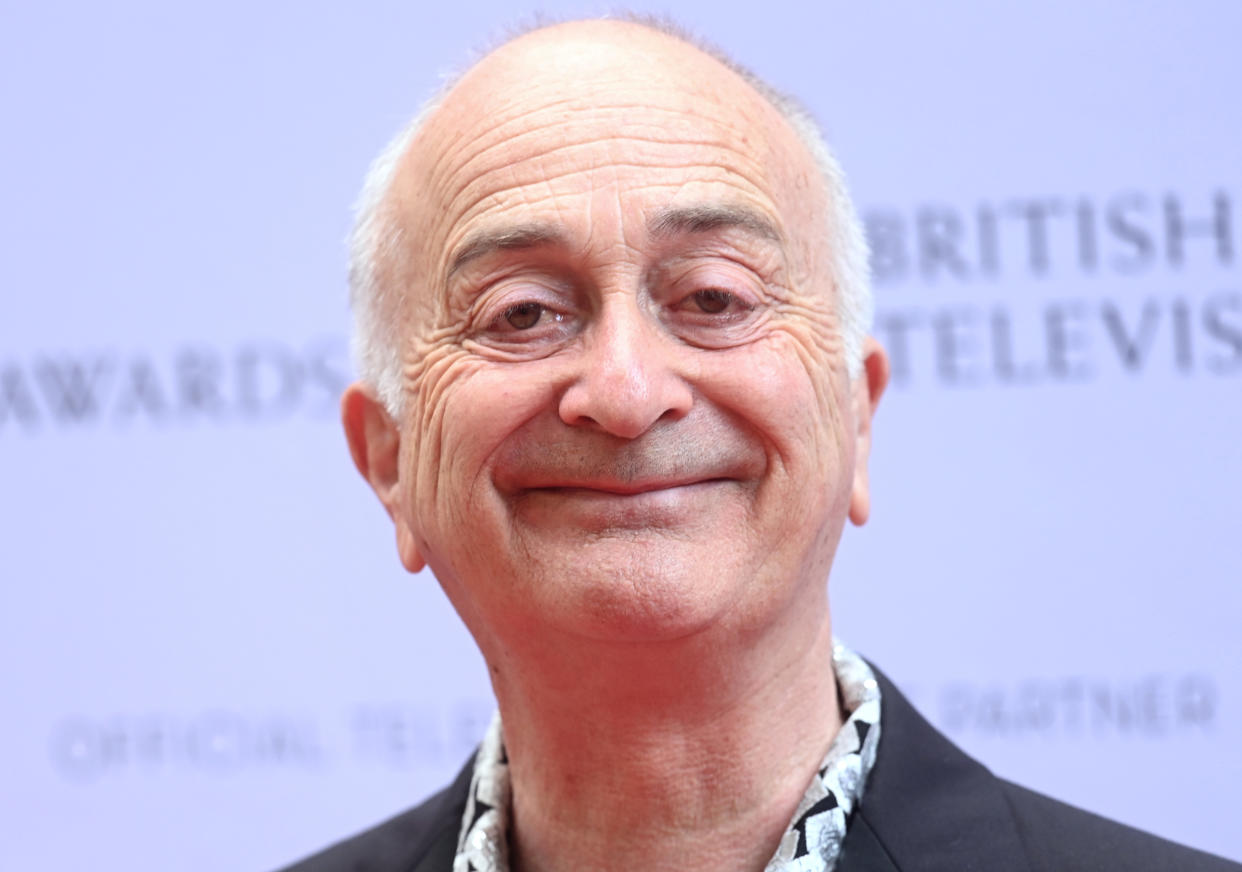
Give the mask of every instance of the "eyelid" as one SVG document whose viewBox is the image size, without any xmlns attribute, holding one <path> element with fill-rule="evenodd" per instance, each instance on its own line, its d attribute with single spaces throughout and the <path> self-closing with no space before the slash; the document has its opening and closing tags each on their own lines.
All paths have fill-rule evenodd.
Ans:
<svg viewBox="0 0 1242 872">
<path fill-rule="evenodd" d="M 565 289 L 554 287 L 555 283 L 526 276 L 510 276 L 491 283 L 476 295 L 472 320 L 477 328 L 488 329 L 511 308 L 526 303 L 534 303 L 552 311 L 568 314 L 571 308 L 567 303 Z"/>
<path fill-rule="evenodd" d="M 742 312 L 750 312 L 756 308 L 756 304 L 744 295 L 718 285 L 706 285 L 702 287 L 694 288 L 675 299 L 670 308 L 676 311 L 706 318 L 722 318 Z M 725 298 L 725 308 L 720 312 L 713 312 L 702 310 L 699 296 L 704 294 L 718 295 L 718 298 Z"/>
<path fill-rule="evenodd" d="M 530 344 L 565 334 L 571 327 L 571 315 L 562 310 L 534 300 L 524 300 L 502 308 L 486 322 L 477 334 L 490 336 L 499 341 L 517 344 Z M 509 315 L 515 308 L 527 304 L 539 306 L 541 310 L 537 321 L 529 327 L 524 328 L 518 327 L 509 321 Z"/>
<path fill-rule="evenodd" d="M 659 293 L 663 295 L 662 317 L 668 329 L 689 345 L 709 350 L 734 347 L 752 341 L 767 319 L 770 299 L 767 283 L 752 269 L 731 259 L 714 258 L 692 259 L 665 273 L 663 286 Z M 695 296 L 706 291 L 714 291 L 728 296 L 727 305 L 719 312 L 706 312 L 697 307 Z"/>
<path fill-rule="evenodd" d="M 470 313 L 470 327 L 466 341 L 473 352 L 500 359 L 524 360 L 545 357 L 563 347 L 582 326 L 577 295 L 571 283 L 542 272 L 525 271 L 506 276 L 485 286 L 477 295 Z M 524 304 L 533 304 L 541 308 L 539 320 L 528 328 L 517 328 L 507 321 L 507 312 Z"/>
<path fill-rule="evenodd" d="M 763 303 L 765 284 L 754 272 L 740 264 L 707 264 L 689 268 L 669 282 L 671 293 L 678 301 L 688 298 L 701 291 L 719 291 L 730 295 L 742 305 L 753 308 Z"/>
</svg>

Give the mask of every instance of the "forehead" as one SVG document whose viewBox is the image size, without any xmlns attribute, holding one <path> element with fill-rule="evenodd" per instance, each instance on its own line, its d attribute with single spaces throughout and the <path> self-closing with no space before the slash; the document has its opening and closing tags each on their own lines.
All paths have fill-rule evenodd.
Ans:
<svg viewBox="0 0 1242 872">
<path fill-rule="evenodd" d="M 587 214 L 597 230 L 604 211 L 641 214 L 644 210 L 722 202 L 766 214 L 777 228 L 806 225 L 817 191 L 813 161 L 777 110 L 745 80 L 716 59 L 680 40 L 638 25 L 609 22 L 582 22 L 528 34 L 490 54 L 463 77 L 420 131 L 403 162 L 393 193 L 404 223 L 427 248 L 421 253 L 435 258 L 478 225 L 537 217 L 572 224 Z"/>
</svg>

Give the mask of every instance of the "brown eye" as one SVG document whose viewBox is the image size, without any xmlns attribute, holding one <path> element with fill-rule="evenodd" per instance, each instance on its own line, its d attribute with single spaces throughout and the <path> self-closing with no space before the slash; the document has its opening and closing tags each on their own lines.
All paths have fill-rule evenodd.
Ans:
<svg viewBox="0 0 1242 872">
<path fill-rule="evenodd" d="M 695 303 L 702 312 L 709 314 L 717 314 L 725 310 L 733 299 L 733 295 L 727 292 L 719 290 L 702 290 L 693 294 Z"/>
<path fill-rule="evenodd" d="M 535 326 L 539 321 L 545 308 L 540 304 L 533 302 L 524 302 L 505 309 L 504 316 L 509 325 L 518 330 L 527 330 Z"/>
</svg>

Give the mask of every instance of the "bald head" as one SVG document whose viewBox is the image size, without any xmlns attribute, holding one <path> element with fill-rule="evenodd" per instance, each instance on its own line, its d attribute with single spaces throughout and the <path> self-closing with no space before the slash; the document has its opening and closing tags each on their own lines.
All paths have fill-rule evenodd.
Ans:
<svg viewBox="0 0 1242 872">
<path fill-rule="evenodd" d="M 715 218 L 765 226 L 786 244 L 792 281 L 820 286 L 833 303 L 832 339 L 853 375 L 871 316 L 865 245 L 839 171 L 813 121 L 800 107 L 730 60 L 651 23 L 593 20 L 559 24 L 524 33 L 490 52 L 431 102 L 374 163 L 360 201 L 352 244 L 351 287 L 355 318 L 355 349 L 363 375 L 393 412 L 402 406 L 402 368 L 419 358 L 418 342 L 407 342 L 413 321 L 425 335 L 454 322 L 453 298 L 436 292 L 467 255 L 495 246 L 534 245 L 553 241 L 560 212 L 590 212 L 590 224 L 620 219 L 626 209 L 642 211 L 643 226 L 656 222 L 655 203 L 666 212 L 715 211 Z M 613 243 L 624 249 L 634 231 L 618 227 Z M 559 239 L 566 245 L 586 245 L 588 240 Z"/>
</svg>

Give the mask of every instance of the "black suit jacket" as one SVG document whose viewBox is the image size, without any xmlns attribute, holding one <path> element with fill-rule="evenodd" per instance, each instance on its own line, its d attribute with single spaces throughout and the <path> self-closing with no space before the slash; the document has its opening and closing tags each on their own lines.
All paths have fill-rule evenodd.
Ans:
<svg viewBox="0 0 1242 872">
<path fill-rule="evenodd" d="M 860 805 L 851 820 L 835 872 L 1199 872 L 1242 872 L 1242 865 L 1175 844 L 1081 810 L 997 778 L 933 728 L 877 669 L 882 694 L 880 746 Z M 288 872 L 450 872 L 474 763 L 470 760 L 451 786 L 413 809 L 284 870 Z"/>
</svg>

